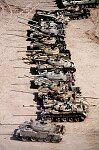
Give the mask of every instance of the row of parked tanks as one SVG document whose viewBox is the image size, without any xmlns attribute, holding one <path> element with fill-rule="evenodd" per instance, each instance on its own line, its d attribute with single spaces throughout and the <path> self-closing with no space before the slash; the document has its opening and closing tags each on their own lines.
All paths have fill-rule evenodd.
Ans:
<svg viewBox="0 0 99 150">
<path fill-rule="evenodd" d="M 36 106 L 32 105 L 33 107 L 37 107 L 37 117 L 36 121 L 30 120 L 30 122 L 25 122 L 18 127 L 14 132 L 14 137 L 20 140 L 26 141 L 30 140 L 31 141 L 57 142 L 59 142 L 62 140 L 62 136 L 65 132 L 65 126 L 58 122 L 79 122 L 84 121 L 87 116 L 88 112 L 88 104 L 85 100 L 81 95 L 80 87 L 75 86 L 75 75 L 76 69 L 74 63 L 71 59 L 71 52 L 67 48 L 65 40 L 66 27 L 69 21 L 73 19 L 79 19 L 90 16 L 90 11 L 86 8 L 81 8 L 76 3 L 76 6 L 72 5 L 72 6 L 65 9 L 57 10 L 53 11 L 37 10 L 31 20 L 27 21 L 31 28 L 27 30 L 27 41 L 30 41 L 30 45 L 27 48 L 26 55 L 28 56 L 24 59 L 31 65 L 30 70 L 31 75 L 30 88 L 38 90 L 34 94 L 34 100 L 37 104 Z"/>
</svg>

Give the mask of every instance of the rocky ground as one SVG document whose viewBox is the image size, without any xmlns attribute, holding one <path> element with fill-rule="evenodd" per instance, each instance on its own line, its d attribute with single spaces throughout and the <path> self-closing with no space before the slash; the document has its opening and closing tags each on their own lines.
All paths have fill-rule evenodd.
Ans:
<svg viewBox="0 0 99 150">
<path fill-rule="evenodd" d="M 11 139 L 11 135 L 16 127 L 21 123 L 25 121 L 30 119 L 30 116 L 14 116 L 17 115 L 35 115 L 36 108 L 23 108 L 23 105 L 33 104 L 33 95 L 31 94 L 33 91 L 30 87 L 29 81 L 31 80 L 23 75 L 30 76 L 29 69 L 30 66 L 23 62 L 22 57 L 25 57 L 26 46 L 29 44 L 25 39 L 26 31 L 29 27 L 27 25 L 19 23 L 20 21 L 26 23 L 28 22 L 19 18 L 19 17 L 23 17 L 27 19 L 32 17 L 36 9 L 47 9 L 45 10 L 55 9 L 54 4 L 51 0 L 16 0 L 1 0 L 0 3 L 0 57 L 0 118 L 0 150 L 28 150 L 26 149 L 32 150 L 36 149 L 47 150 L 59 150 L 63 149 L 73 150 L 79 149 L 80 150 L 99 150 L 99 99 L 86 99 L 89 103 L 90 108 L 88 117 L 84 122 L 80 123 L 65 123 L 66 129 L 66 133 L 63 138 L 62 142 L 58 144 L 50 143 L 37 143 L 16 141 Z M 91 9 L 92 16 L 88 19 L 80 20 L 76 20 L 69 22 L 69 24 L 66 28 L 66 42 L 70 50 L 72 55 L 72 59 L 74 62 L 77 70 L 76 75 L 76 84 L 81 87 L 84 96 L 99 97 L 99 38 L 99 9 Z M 20 49 L 24 51 L 23 53 L 19 53 Z M 19 38 L 17 35 L 23 36 Z M 35 118 L 35 116 L 32 117 Z"/>
</svg>

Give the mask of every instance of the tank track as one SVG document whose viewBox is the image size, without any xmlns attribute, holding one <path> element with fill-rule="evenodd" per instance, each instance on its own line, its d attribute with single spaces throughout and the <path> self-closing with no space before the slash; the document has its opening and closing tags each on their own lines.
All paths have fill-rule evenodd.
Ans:
<svg viewBox="0 0 99 150">
<path fill-rule="evenodd" d="M 81 122 L 85 120 L 86 116 L 79 113 L 74 113 L 68 114 L 68 115 L 64 113 L 65 114 L 53 114 L 51 113 L 47 114 L 47 112 L 44 116 L 45 121 L 47 118 L 47 120 L 51 120 L 53 122 Z M 41 116 L 41 118 L 42 118 L 42 117 Z"/>
</svg>

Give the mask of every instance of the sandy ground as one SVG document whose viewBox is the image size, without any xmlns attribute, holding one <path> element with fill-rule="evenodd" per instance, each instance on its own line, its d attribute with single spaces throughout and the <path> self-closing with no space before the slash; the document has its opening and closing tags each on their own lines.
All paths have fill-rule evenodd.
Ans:
<svg viewBox="0 0 99 150">
<path fill-rule="evenodd" d="M 51 0 L 37 0 L 39 1 L 33 0 L 1 0 L 0 3 L 0 48 L 0 109 L 0 123 L 4 125 L 0 125 L 0 150 L 25 150 L 29 149 L 30 150 L 38 149 L 45 150 L 43 149 L 50 150 L 59 150 L 63 149 L 73 150 L 79 149 L 80 150 L 99 150 L 99 99 L 89 99 L 87 100 L 90 106 L 88 118 L 84 122 L 80 123 L 65 123 L 66 129 L 66 133 L 63 138 L 62 142 L 58 144 L 50 143 L 38 143 L 15 141 L 11 139 L 11 135 L 16 127 L 21 123 L 25 121 L 30 119 L 30 116 L 13 116 L 17 114 L 22 115 L 35 115 L 36 108 L 24 108 L 21 106 L 26 105 L 33 104 L 33 95 L 25 92 L 34 92 L 30 89 L 29 78 L 24 77 L 24 75 L 30 76 L 29 69 L 30 66 L 23 62 L 22 57 L 25 57 L 26 46 L 29 44 L 24 37 L 19 37 L 14 35 L 26 36 L 26 31 L 29 27 L 25 25 L 18 22 L 19 21 L 28 22 L 18 18 L 18 16 L 27 18 L 31 18 L 36 9 L 47 9 L 45 10 L 55 9 L 54 4 Z M 90 39 L 86 33 L 88 31 L 92 31 L 95 27 L 92 21 L 92 18 L 85 20 L 71 21 L 66 28 L 66 39 L 67 47 L 71 50 L 72 58 L 75 64 L 77 70 L 76 74 L 76 85 L 81 87 L 84 96 L 99 97 L 99 44 L 94 40 Z M 22 54 L 17 52 L 21 50 L 25 50 Z M 91 11 L 96 13 L 96 9 Z M 17 92 L 19 91 L 25 91 L 23 92 Z M 94 14 L 93 17 L 94 20 Z"/>
</svg>

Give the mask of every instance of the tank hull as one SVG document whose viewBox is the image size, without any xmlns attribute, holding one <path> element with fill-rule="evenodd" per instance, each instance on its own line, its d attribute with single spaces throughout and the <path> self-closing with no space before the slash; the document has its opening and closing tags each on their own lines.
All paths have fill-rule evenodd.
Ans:
<svg viewBox="0 0 99 150">
<path fill-rule="evenodd" d="M 45 132 L 41 132 L 29 131 L 19 131 L 18 129 L 14 131 L 14 133 L 13 137 L 21 141 L 25 141 L 23 142 L 30 141 L 34 142 L 32 141 L 36 142 L 34 141 L 41 142 L 56 142 L 54 143 L 59 142 L 63 139 L 62 138 L 61 135 L 55 134 L 50 134 L 47 132 L 43 133 Z M 19 132 L 21 133 L 16 133 Z"/>
</svg>

